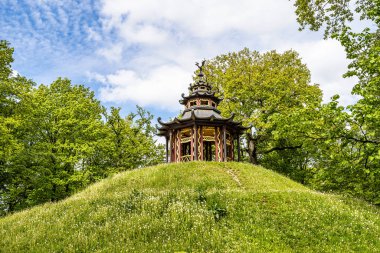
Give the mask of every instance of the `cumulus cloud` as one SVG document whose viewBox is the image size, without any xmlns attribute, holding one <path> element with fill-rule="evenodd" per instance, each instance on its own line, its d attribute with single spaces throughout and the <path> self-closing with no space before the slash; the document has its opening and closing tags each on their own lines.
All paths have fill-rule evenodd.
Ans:
<svg viewBox="0 0 380 253">
<path fill-rule="evenodd" d="M 342 75 L 345 71 L 348 62 L 341 46 L 336 41 L 323 41 L 317 36 L 311 37 L 311 33 L 303 32 L 303 38 L 297 30 L 296 18 L 291 1 L 265 0 L 258 1 L 246 0 L 207 1 L 195 0 L 185 1 L 167 0 L 157 1 L 147 0 L 131 1 L 117 0 L 102 0 L 101 11 L 104 27 L 109 30 L 115 30 L 119 40 L 127 48 L 134 48 L 134 54 L 129 57 L 124 69 L 107 75 L 107 81 L 112 84 L 101 88 L 102 98 L 107 100 L 124 101 L 128 100 L 137 101 L 142 104 L 155 104 L 172 108 L 177 102 L 178 94 L 186 91 L 185 81 L 194 70 L 193 62 L 205 58 L 211 58 L 219 54 L 240 50 L 245 47 L 261 51 L 276 49 L 280 51 L 291 49 L 298 51 L 312 72 L 312 81 L 320 84 L 326 101 L 333 95 L 337 93 L 342 95 L 341 101 L 347 104 L 353 99 L 350 93 L 354 80 L 343 80 Z M 153 83 L 162 87 L 174 103 L 155 98 L 154 94 L 161 94 L 159 88 L 153 93 L 144 94 L 137 92 L 144 89 L 136 87 L 154 87 Z M 108 54 L 109 50 L 105 48 L 102 55 L 109 59 L 122 53 Z M 175 76 L 184 80 L 169 78 L 168 77 Z M 117 85 L 120 80 L 126 83 Z M 133 45 L 138 45 L 137 51 Z M 134 92 L 130 92 L 133 86 Z"/>
<path fill-rule="evenodd" d="M 116 73 L 104 76 L 94 76 L 97 80 L 102 82 L 104 85 L 100 90 L 100 98 L 104 101 L 110 101 L 110 102 L 130 100 L 142 106 L 153 105 L 157 105 L 162 108 L 174 112 L 180 109 L 178 102 L 181 93 L 186 89 L 188 84 L 191 80 L 191 75 L 186 71 L 176 66 L 164 65 L 150 71 L 149 73 L 142 75 L 133 70 L 125 69 L 118 70 Z"/>
<path fill-rule="evenodd" d="M 299 33 L 292 1 L 267 0 L 188 0 L 184 1 L 172 0 L 92 0 L 44 1 L 23 0 L 17 1 L 5 0 L 0 2 L 0 35 L 11 41 L 16 50 L 17 58 L 14 66 L 22 73 L 34 79 L 38 83 L 42 82 L 47 83 L 59 76 L 66 76 L 72 79 L 74 83 L 83 83 L 84 78 L 97 81 L 93 84 L 102 100 L 117 103 L 122 106 L 126 101 L 163 109 L 172 113 L 181 109 L 178 102 L 181 93 L 186 93 L 188 84 L 195 69 L 194 62 L 247 47 L 253 50 L 265 51 L 275 49 L 282 51 L 292 48 L 299 52 L 311 71 L 312 81 L 321 85 L 326 100 L 336 92 L 342 95 L 342 101 L 346 104 L 352 103 L 353 97 L 349 94 L 355 80 L 345 80 L 341 77 L 348 65 L 342 47 L 334 41 L 323 41 L 320 34 L 316 34 L 306 31 Z"/>
<path fill-rule="evenodd" d="M 315 40 L 317 41 L 312 41 L 300 43 L 292 43 L 292 48 L 298 52 L 311 71 L 312 82 L 320 84 L 320 86 L 323 91 L 325 101 L 329 101 L 333 95 L 338 94 L 341 96 L 340 103 L 347 105 L 351 103 L 356 99 L 351 94 L 352 88 L 358 79 L 352 78 L 346 79 L 342 78 L 343 74 L 347 71 L 347 67 L 349 63 L 345 56 L 345 51 L 337 41 L 333 40 Z M 284 47 L 283 46 L 282 50 L 289 49 Z"/>
<path fill-rule="evenodd" d="M 97 49 L 97 54 L 98 54 L 104 57 L 109 61 L 114 62 L 118 62 L 121 60 L 123 51 L 123 44 L 121 43 L 116 43 L 118 44 L 111 45 L 108 47 L 107 48 L 105 47 L 98 50 Z"/>
<path fill-rule="evenodd" d="M 132 0 L 128 1 L 118 0 L 103 0 L 102 14 L 109 18 L 109 25 L 113 26 L 122 30 L 126 27 L 133 27 L 140 26 L 144 29 L 153 29 L 157 31 L 170 31 L 170 29 L 177 29 L 190 34 L 195 37 L 210 38 L 232 31 L 239 31 L 247 33 L 270 32 L 277 30 L 283 29 L 288 25 L 295 22 L 295 17 L 291 8 L 291 3 L 285 1 L 271 0 L 262 1 L 242 0 L 238 1 L 232 0 L 221 1 L 215 0 L 204 1 L 198 0 L 183 1 L 173 0 L 151 1 L 153 0 Z"/>
</svg>

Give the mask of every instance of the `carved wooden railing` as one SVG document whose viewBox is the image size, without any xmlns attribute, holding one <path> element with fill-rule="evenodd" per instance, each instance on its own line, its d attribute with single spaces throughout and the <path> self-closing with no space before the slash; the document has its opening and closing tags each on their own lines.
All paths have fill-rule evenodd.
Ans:
<svg viewBox="0 0 380 253">
<path fill-rule="evenodd" d="M 204 136 L 203 139 L 205 141 L 215 141 L 215 137 L 213 136 Z"/>
<path fill-rule="evenodd" d="M 181 143 L 191 142 L 189 141 L 191 141 L 191 137 L 184 137 L 182 138 L 181 139 Z"/>
<path fill-rule="evenodd" d="M 184 162 L 191 161 L 191 155 L 185 155 L 181 156 L 181 161 Z"/>
</svg>

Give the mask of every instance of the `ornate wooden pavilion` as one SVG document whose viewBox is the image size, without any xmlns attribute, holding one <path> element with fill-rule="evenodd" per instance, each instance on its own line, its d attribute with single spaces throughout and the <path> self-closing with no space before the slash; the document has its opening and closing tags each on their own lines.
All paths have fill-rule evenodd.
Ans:
<svg viewBox="0 0 380 253">
<path fill-rule="evenodd" d="M 168 122 L 163 122 L 158 117 L 158 121 L 161 126 L 157 127 L 159 136 L 165 136 L 166 140 L 166 162 L 177 162 L 198 160 L 209 161 L 230 161 L 235 160 L 234 153 L 235 146 L 237 146 L 237 160 L 240 161 L 240 136 L 247 128 L 243 127 L 241 122 L 232 121 L 234 117 L 233 113 L 229 118 L 222 117 L 217 107 L 223 99 L 216 97 L 211 85 L 206 80 L 203 70 L 205 62 L 204 60 L 201 66 L 197 63 L 199 70 L 197 82 L 190 84 L 188 97 L 182 94 L 182 98 L 179 102 L 186 107 L 180 117 Z"/>
</svg>

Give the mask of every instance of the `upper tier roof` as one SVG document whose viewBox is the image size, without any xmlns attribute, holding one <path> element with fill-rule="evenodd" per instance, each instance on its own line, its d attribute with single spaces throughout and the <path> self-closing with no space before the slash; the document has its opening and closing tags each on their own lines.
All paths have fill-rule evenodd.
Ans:
<svg viewBox="0 0 380 253">
<path fill-rule="evenodd" d="M 217 104 L 219 104 L 223 99 L 224 98 L 219 98 L 215 96 L 215 92 L 211 91 L 205 91 L 197 90 L 193 92 L 189 95 L 187 96 L 186 97 L 184 93 L 181 94 L 182 98 L 179 102 L 180 104 L 185 105 L 187 104 L 189 100 L 199 98 L 208 98 L 212 100 Z"/>
<path fill-rule="evenodd" d="M 186 108 L 183 112 L 180 118 L 176 118 L 169 122 L 162 122 L 160 117 L 158 121 L 161 127 L 156 127 L 159 131 L 158 135 L 163 136 L 167 136 L 170 129 L 177 129 L 194 124 L 209 125 L 226 125 L 234 132 L 240 134 L 248 128 L 242 126 L 242 123 L 233 121 L 234 115 L 232 114 L 229 118 L 225 118 L 221 115 L 219 110 L 209 105 L 195 105 Z M 199 70 L 197 81 L 189 86 L 189 96 L 182 95 L 182 99 L 178 102 L 186 106 L 190 99 L 205 98 L 211 99 L 213 101 L 218 105 L 223 99 L 216 97 L 211 85 L 207 81 L 203 72 L 205 61 L 202 61 L 202 65 L 196 64 L 198 66 Z"/>
<path fill-rule="evenodd" d="M 195 83 L 191 83 L 189 86 L 189 95 L 187 96 L 186 97 L 183 93 L 182 96 L 183 99 L 179 100 L 180 104 L 186 105 L 189 100 L 196 98 L 208 98 L 212 100 L 217 104 L 219 104 L 223 99 L 215 96 L 215 92 L 213 91 L 212 90 L 212 86 L 207 81 L 205 76 L 203 72 L 203 68 L 206 61 L 202 61 L 202 65 L 201 66 L 197 63 L 196 62 L 197 67 L 198 65 L 199 71 L 197 75 L 197 79 Z"/>
</svg>

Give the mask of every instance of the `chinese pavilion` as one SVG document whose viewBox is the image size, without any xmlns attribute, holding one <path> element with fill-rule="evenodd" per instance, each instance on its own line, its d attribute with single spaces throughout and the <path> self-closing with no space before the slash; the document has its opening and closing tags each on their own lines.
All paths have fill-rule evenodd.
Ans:
<svg viewBox="0 0 380 253">
<path fill-rule="evenodd" d="M 223 118 L 216 106 L 223 100 L 215 96 L 215 92 L 213 91 L 211 86 L 207 81 L 203 72 L 205 61 L 203 61 L 201 66 L 197 63 L 199 70 L 197 81 L 189 86 L 189 96 L 182 94 L 182 98 L 179 102 L 186 107 L 180 117 L 168 122 L 163 122 L 158 117 L 158 122 L 162 126 L 158 127 L 158 136 L 165 136 L 166 140 L 166 162 L 175 162 L 199 160 L 208 161 L 230 161 L 235 160 L 234 153 L 234 143 L 236 142 L 238 156 L 236 160 L 240 161 L 240 136 L 247 128 L 243 127 L 241 122 L 233 121 L 233 114 L 228 118 Z"/>
</svg>

